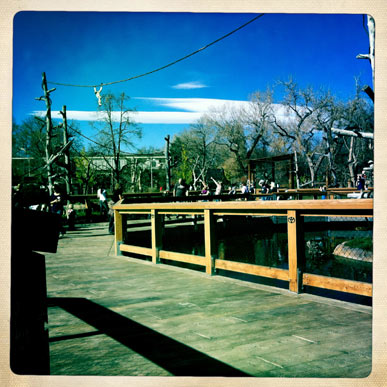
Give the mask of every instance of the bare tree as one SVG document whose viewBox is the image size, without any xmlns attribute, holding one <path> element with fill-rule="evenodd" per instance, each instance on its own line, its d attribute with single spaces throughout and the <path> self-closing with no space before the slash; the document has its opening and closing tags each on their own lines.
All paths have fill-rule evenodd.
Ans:
<svg viewBox="0 0 387 387">
<path fill-rule="evenodd" d="M 273 102 L 273 94 L 271 90 L 264 93 L 258 92 L 253 93 L 250 97 L 249 104 L 241 110 L 241 117 L 245 128 L 247 148 L 246 151 L 246 159 L 250 159 L 253 153 L 256 149 L 258 145 L 262 145 L 264 147 L 268 147 L 270 144 L 270 134 L 269 132 L 272 127 L 274 117 Z"/>
<path fill-rule="evenodd" d="M 356 93 L 355 98 L 350 101 L 344 106 L 340 120 L 338 122 L 338 126 L 343 127 L 346 131 L 350 130 L 356 133 L 360 132 L 367 134 L 373 134 L 373 106 L 367 103 L 364 99 L 360 97 L 360 87 L 357 81 L 356 86 Z M 343 137 L 344 144 L 348 151 L 347 163 L 348 167 L 349 175 L 352 185 L 355 185 L 357 169 L 363 164 L 365 164 L 373 154 L 373 139 L 361 135 L 356 137 L 351 136 L 350 138 Z"/>
<path fill-rule="evenodd" d="M 300 89 L 294 81 L 292 80 L 286 82 L 279 82 L 285 87 L 286 95 L 283 103 L 288 113 L 288 117 L 286 121 L 275 118 L 274 122 L 276 129 L 278 135 L 287 139 L 292 146 L 293 150 L 304 157 L 308 166 L 310 176 L 310 180 L 304 184 L 314 186 L 317 172 L 320 167 L 325 156 L 324 149 L 321 148 L 321 141 L 316 136 L 318 128 L 315 125 L 314 119 L 319 113 L 322 117 L 325 112 L 326 102 L 324 98 L 318 98 L 311 88 Z"/>
<path fill-rule="evenodd" d="M 134 139 L 141 137 L 142 132 L 133 119 L 134 110 L 125 106 L 130 98 L 123 93 L 118 96 L 109 93 L 101 96 L 100 117 L 102 118 L 91 125 L 97 130 L 97 138 L 99 145 L 98 151 L 104 157 L 105 161 L 112 171 L 114 183 L 120 183 L 121 167 L 120 163 L 122 152 L 135 148 Z"/>
<path fill-rule="evenodd" d="M 322 95 L 318 101 L 318 108 L 313 116 L 313 123 L 316 129 L 320 130 L 323 134 L 323 140 L 325 143 L 325 148 L 323 151 L 327 161 L 327 179 L 329 184 L 329 177 L 332 177 L 332 183 L 335 187 L 338 182 L 337 170 L 335 160 L 336 155 L 341 148 L 334 140 L 332 129 L 335 122 L 341 118 L 343 111 L 343 104 L 336 102 L 331 94 L 329 92 Z"/>
<path fill-rule="evenodd" d="M 224 107 L 212 110 L 210 113 L 206 114 L 203 118 L 209 127 L 213 128 L 214 132 L 216 133 L 215 140 L 216 144 L 227 149 L 233 155 L 238 166 L 242 174 L 246 171 L 246 155 L 247 149 L 246 138 L 243 121 L 241 117 L 241 111 L 230 106 L 224 106 Z"/>
</svg>

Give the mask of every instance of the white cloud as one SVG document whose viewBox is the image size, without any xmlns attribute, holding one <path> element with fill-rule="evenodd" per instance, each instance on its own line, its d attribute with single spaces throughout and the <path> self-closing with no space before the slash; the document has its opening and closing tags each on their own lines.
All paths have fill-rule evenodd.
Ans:
<svg viewBox="0 0 387 387">
<path fill-rule="evenodd" d="M 143 124 L 188 124 L 195 123 L 202 115 L 211 110 L 221 108 L 224 106 L 234 108 L 248 107 L 248 101 L 196 98 L 156 98 L 134 97 L 132 99 L 141 99 L 150 101 L 156 105 L 168 108 L 182 110 L 184 111 L 139 111 L 133 112 L 133 119 L 136 123 Z M 96 121 L 102 119 L 104 113 L 93 111 L 75 111 L 67 110 L 67 117 L 69 120 L 90 121 Z M 277 119 L 282 120 L 289 120 L 289 116 L 282 105 L 274 104 L 273 106 Z M 52 118 L 57 119 L 63 119 L 59 111 L 52 111 Z M 30 114 L 44 117 L 46 113 L 45 111 L 35 111 Z M 113 112 L 113 120 L 119 121 L 119 112 Z"/>
<path fill-rule="evenodd" d="M 218 99 L 196 98 L 157 98 L 137 97 L 132 98 L 135 99 L 140 99 L 147 100 L 153 102 L 157 105 L 166 107 L 188 111 L 204 113 L 207 112 L 213 108 L 220 108 L 224 106 L 229 106 L 240 107 L 245 106 L 249 103 L 247 101 L 229 100 Z"/>
<path fill-rule="evenodd" d="M 138 111 L 133 114 L 133 119 L 136 123 L 143 124 L 190 124 L 196 122 L 202 114 L 198 112 L 167 112 L 163 111 L 151 112 Z M 94 111 L 75 111 L 67 110 L 67 120 L 88 121 L 96 121 L 102 118 L 102 114 Z M 52 111 L 52 119 L 63 119 L 59 111 Z M 47 111 L 35 111 L 31 114 L 44 117 Z M 114 112 L 112 115 L 113 121 L 118 122 L 120 118 L 119 116 L 119 112 Z"/>
<path fill-rule="evenodd" d="M 208 87 L 208 86 L 198 81 L 196 81 L 192 82 L 182 83 L 172 86 L 172 88 L 177 89 L 189 89 L 187 90 L 196 89 L 204 88 Z"/>
</svg>

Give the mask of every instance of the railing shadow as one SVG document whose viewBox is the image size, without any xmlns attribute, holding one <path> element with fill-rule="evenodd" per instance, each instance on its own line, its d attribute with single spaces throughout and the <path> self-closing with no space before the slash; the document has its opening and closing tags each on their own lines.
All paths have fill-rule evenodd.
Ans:
<svg viewBox="0 0 387 387">
<path fill-rule="evenodd" d="M 48 307 L 59 307 L 97 329 L 101 334 L 105 334 L 146 358 L 176 376 L 228 376 L 234 377 L 251 376 L 246 373 L 207 355 L 188 346 L 104 307 L 94 302 L 84 298 L 57 298 L 48 298 Z"/>
</svg>

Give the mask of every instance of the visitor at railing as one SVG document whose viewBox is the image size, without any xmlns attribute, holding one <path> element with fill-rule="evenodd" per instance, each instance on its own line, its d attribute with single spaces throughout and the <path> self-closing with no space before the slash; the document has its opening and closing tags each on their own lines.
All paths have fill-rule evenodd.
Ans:
<svg viewBox="0 0 387 387">
<path fill-rule="evenodd" d="M 211 178 L 215 184 L 216 186 L 215 192 L 214 195 L 216 196 L 221 195 L 222 191 L 222 185 L 221 181 L 216 181 L 212 176 Z M 215 199 L 215 201 L 220 201 L 220 199 Z"/>
<path fill-rule="evenodd" d="M 119 202 L 117 201 L 122 200 L 123 196 L 122 197 L 123 192 L 121 187 L 120 184 L 117 183 L 113 191 L 113 195 L 112 199 L 114 203 Z"/>
<path fill-rule="evenodd" d="M 263 194 L 269 194 L 270 192 L 270 187 L 267 181 L 263 180 L 260 180 L 259 183 L 260 189 L 260 193 Z M 268 196 L 263 196 L 262 195 L 261 200 L 269 200 L 270 197 Z"/>
<path fill-rule="evenodd" d="M 326 199 L 326 195 L 327 189 L 326 191 L 326 187 L 325 185 L 321 187 L 320 186 L 319 191 L 322 192 L 321 199 L 324 200 Z"/>
<path fill-rule="evenodd" d="M 234 186 L 229 186 L 228 193 L 228 195 L 235 195 L 236 193 L 236 187 Z"/>
<path fill-rule="evenodd" d="M 185 179 L 181 178 L 179 178 L 178 183 L 175 185 L 174 190 L 173 192 L 175 197 L 181 197 L 188 196 L 188 187 L 185 181 Z"/>
<path fill-rule="evenodd" d="M 53 191 L 54 191 L 50 198 L 50 208 L 51 212 L 56 214 L 62 217 L 62 216 L 64 209 L 64 199 L 62 194 L 59 189 L 59 187 L 55 185 Z M 65 232 L 62 219 L 61 218 L 60 226 L 60 230 L 59 237 L 63 236 Z"/>
<path fill-rule="evenodd" d="M 271 194 L 268 196 L 268 200 L 277 200 L 277 196 L 276 193 L 278 192 L 278 188 L 276 183 L 273 180 L 270 184 L 269 193 Z"/>
<path fill-rule="evenodd" d="M 102 188 L 99 188 L 97 192 L 97 198 L 99 199 L 100 211 L 101 216 L 107 216 L 109 210 L 107 202 L 107 196 L 106 189 Z"/>
</svg>

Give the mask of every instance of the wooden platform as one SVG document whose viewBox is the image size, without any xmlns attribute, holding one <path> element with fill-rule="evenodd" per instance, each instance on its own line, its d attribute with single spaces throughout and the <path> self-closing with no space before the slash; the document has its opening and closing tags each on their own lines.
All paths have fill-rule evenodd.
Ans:
<svg viewBox="0 0 387 387">
<path fill-rule="evenodd" d="M 114 254 L 114 237 L 107 233 L 107 224 L 91 224 L 68 233 L 60 240 L 57 254 L 46 254 L 46 260 L 51 374 L 62 375 L 183 376 L 310 377 L 366 377 L 371 371 L 372 318 L 371 308 L 304 294 L 298 295 L 282 290 L 164 265 L 158 265 Z"/>
</svg>

